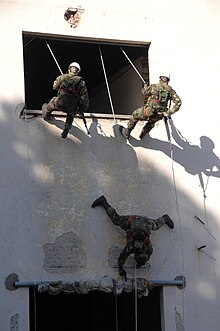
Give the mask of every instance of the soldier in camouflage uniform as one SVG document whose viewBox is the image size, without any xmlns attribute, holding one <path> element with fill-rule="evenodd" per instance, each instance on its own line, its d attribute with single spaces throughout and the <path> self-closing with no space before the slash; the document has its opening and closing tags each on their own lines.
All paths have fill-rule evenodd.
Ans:
<svg viewBox="0 0 220 331">
<path fill-rule="evenodd" d="M 121 252 L 118 258 L 119 274 L 126 278 L 126 273 L 123 267 L 126 260 L 130 254 L 134 254 L 134 258 L 137 264 L 137 269 L 146 264 L 153 252 L 152 243 L 151 245 L 150 237 L 151 231 L 157 230 L 165 224 L 172 229 L 174 228 L 174 224 L 170 217 L 166 214 L 154 220 L 144 216 L 133 215 L 121 216 L 117 214 L 116 210 L 109 205 L 105 197 L 101 196 L 93 202 L 92 207 L 93 208 L 97 206 L 102 206 L 113 223 L 121 228 L 126 231 L 127 242 L 125 247 Z"/>
<path fill-rule="evenodd" d="M 81 70 L 80 65 L 76 62 L 74 62 L 69 65 L 67 74 L 64 74 L 57 77 L 53 84 L 53 89 L 58 90 L 57 97 L 53 97 L 48 104 L 44 104 L 42 107 L 42 117 L 46 120 L 51 119 L 51 114 L 53 110 L 60 110 L 67 113 L 66 121 L 64 130 L 61 134 L 62 138 L 66 138 L 71 127 L 73 121 L 74 115 L 78 114 L 82 114 L 88 110 L 89 104 L 89 100 L 87 88 L 85 82 L 82 77 L 78 76 Z"/>
<path fill-rule="evenodd" d="M 178 111 L 182 103 L 181 100 L 173 88 L 168 84 L 170 79 L 165 76 L 159 76 L 159 83 L 148 86 L 145 84 L 142 90 L 142 93 L 145 97 L 145 103 L 143 107 L 137 109 L 133 112 L 131 117 L 127 125 L 127 129 L 120 125 L 120 131 L 125 138 L 129 139 L 131 131 L 133 130 L 136 124 L 140 120 L 147 120 L 147 122 L 143 128 L 141 133 L 139 137 L 142 139 L 154 126 L 156 122 L 164 118 L 164 116 L 168 117 Z M 168 109 L 168 103 L 172 101 L 175 105 L 170 109 Z"/>
</svg>

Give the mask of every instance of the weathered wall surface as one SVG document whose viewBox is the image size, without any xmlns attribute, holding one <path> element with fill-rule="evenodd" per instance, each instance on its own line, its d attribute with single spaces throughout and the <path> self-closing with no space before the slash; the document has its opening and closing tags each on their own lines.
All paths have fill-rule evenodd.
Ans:
<svg viewBox="0 0 220 331">
<path fill-rule="evenodd" d="M 0 303 L 0 330 L 28 330 L 28 289 L 9 291 L 5 286 L 5 279 L 12 273 L 18 274 L 19 280 L 70 280 L 99 278 L 106 275 L 117 278 L 113 251 L 123 247 L 125 239 L 121 230 L 112 225 L 101 208 L 91 209 L 91 202 L 103 193 L 120 214 L 135 213 L 155 217 L 168 213 L 175 221 L 175 229 L 172 231 L 165 227 L 152 234 L 154 253 L 150 261 L 150 270 L 140 270 L 138 275 L 153 279 L 172 279 L 182 273 L 188 282 L 185 290 L 166 288 L 164 292 L 164 310 L 165 330 L 173 331 L 178 330 L 216 330 L 219 325 L 219 302 L 220 253 L 219 234 L 220 230 L 218 201 L 220 168 L 219 157 L 220 153 L 218 120 L 218 93 L 220 44 L 214 37 L 219 29 L 220 8 L 218 1 L 168 1 L 164 2 L 140 1 L 129 1 L 81 1 L 80 5 L 85 9 L 80 25 L 72 30 L 62 16 L 70 4 L 62 1 L 38 1 L 0 1 L 1 25 L 0 33 L 1 41 L 0 119 L 1 223 L 0 253 L 2 261 L 0 291 L 2 299 Z M 59 138 L 64 122 L 60 118 L 50 124 L 38 117 L 30 121 L 18 119 L 19 104 L 24 102 L 24 84 L 22 42 L 22 31 L 101 38 L 151 41 L 149 54 L 150 82 L 155 82 L 161 73 L 171 74 L 171 83 L 183 100 L 181 111 L 173 116 L 171 124 L 173 146 L 172 150 L 173 162 L 165 128 L 162 122 L 142 142 L 138 138 L 143 123 L 138 124 L 128 144 L 118 133 L 118 125 L 127 123 L 120 121 L 107 120 L 89 121 L 91 136 L 86 135 L 82 122 L 77 119 L 67 140 Z M 128 275 L 133 277 L 132 259 L 128 263 Z M 207 245 L 201 252 L 196 249 L 202 245 Z M 196 214 L 205 224 L 195 219 Z"/>
</svg>

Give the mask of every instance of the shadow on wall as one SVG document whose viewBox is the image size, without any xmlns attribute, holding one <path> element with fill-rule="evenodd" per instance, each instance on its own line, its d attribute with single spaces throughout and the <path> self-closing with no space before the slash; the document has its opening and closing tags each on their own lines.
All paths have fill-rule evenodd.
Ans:
<svg viewBox="0 0 220 331">
<path fill-rule="evenodd" d="M 213 141 L 209 137 L 203 136 L 200 137 L 200 146 L 194 145 L 187 141 L 187 139 L 183 137 L 181 133 L 174 125 L 174 124 L 171 118 L 169 121 L 170 124 L 172 137 L 178 146 L 172 145 L 173 156 L 173 160 L 183 166 L 186 171 L 187 172 L 192 175 L 198 175 L 200 183 L 201 189 L 202 187 L 204 197 L 206 197 L 205 193 L 207 188 L 209 176 L 217 177 L 220 178 L 220 160 L 218 156 L 213 152 L 215 146 Z M 152 138 L 148 134 L 147 138 L 142 141 L 137 140 L 131 137 L 129 141 L 135 147 L 140 146 L 144 147 L 148 149 L 158 150 L 170 157 L 170 143 L 158 139 Z M 203 174 L 207 176 L 206 184 L 204 183 Z"/>
<path fill-rule="evenodd" d="M 7 243 L 1 240 L 2 253 L 13 255 L 13 259 L 8 259 L 8 269 L 12 268 L 18 275 L 25 275 L 32 265 L 32 261 L 36 259 L 36 251 L 43 247 L 46 240 L 51 241 L 57 234 L 55 227 L 59 227 L 60 235 L 69 231 L 77 232 L 86 248 L 87 259 L 105 244 L 100 239 L 105 229 L 104 225 L 94 226 L 96 221 L 100 225 L 103 211 L 99 210 L 92 212 L 90 207 L 93 200 L 102 194 L 110 194 L 110 200 L 119 212 L 131 211 L 134 206 L 139 210 L 143 207 L 150 213 L 158 202 L 155 187 L 160 187 L 163 200 L 157 211 L 165 205 L 169 209 L 172 203 L 168 194 L 170 185 L 166 178 L 153 174 L 153 168 L 149 177 L 147 172 L 143 173 L 138 168 L 138 160 L 134 149 L 126 143 L 118 131 L 117 125 L 114 127 L 115 137 L 107 136 L 99 122 L 94 118 L 90 127 L 91 137 L 74 125 L 70 132 L 81 144 L 77 144 L 71 139 L 65 141 L 52 131 L 48 131 L 48 124 L 38 117 L 30 122 L 23 122 L 13 114 L 13 106 L 9 104 L 1 104 L 3 118 L 0 122 L 3 161 L 1 158 L 1 181 L 3 186 L 1 213 L 3 222 L 1 234 L 3 238 L 8 238 Z M 201 175 L 220 177 L 220 170 L 219 159 L 213 152 L 214 144 L 209 138 L 201 136 L 201 147 L 189 144 L 170 121 L 173 138 L 180 147 L 173 146 L 175 161 L 182 165 L 188 173 L 199 176 L 201 185 L 206 190 Z M 158 150 L 170 157 L 170 143 L 148 137 L 140 141 L 130 137 L 130 143 L 134 146 L 140 146 L 144 148 Z M 33 167 L 40 162 L 48 167 L 51 175 L 47 181 L 34 175 Z M 191 224 L 184 224 L 184 229 L 188 242 L 194 244 L 200 237 L 200 233 L 194 228 L 190 228 Z M 213 312 L 216 303 L 214 299 L 203 295 L 198 289 L 188 295 L 196 297 L 199 303 L 202 298 L 203 305 L 213 305 Z M 212 272 L 213 268 L 212 261 L 208 255 L 202 261 L 205 272 Z M 163 248 L 161 254 L 166 255 L 168 242 L 157 240 L 158 246 Z M 64 122 L 56 120 L 50 124 L 63 130 Z M 190 197 L 185 196 L 184 202 L 186 206 L 192 202 Z M 201 273 L 200 277 L 205 283 L 207 278 Z M 20 147 L 24 145 L 25 153 L 21 153 Z M 181 250 L 180 245 L 174 249 Z M 10 189 L 10 197 L 6 196 Z M 23 260 L 19 259 L 21 252 Z M 178 261 L 175 268 L 179 268 Z M 36 273 L 28 271 L 31 275 Z M 210 257 L 212 252 L 210 248 Z"/>
<path fill-rule="evenodd" d="M 92 118 L 92 122 L 89 128 L 90 136 L 86 134 L 84 126 L 83 121 L 81 122 L 80 127 L 77 127 L 77 123 L 74 121 L 71 129 L 68 136 L 69 137 L 73 136 L 79 140 L 84 146 L 85 151 L 93 155 L 96 161 L 102 164 L 105 163 L 105 169 L 109 167 L 117 167 L 119 163 L 120 157 L 123 154 L 123 159 L 120 163 L 120 171 L 135 171 L 138 167 L 138 162 L 136 154 L 134 150 L 130 145 L 126 144 L 123 138 L 119 132 L 118 125 L 113 126 L 115 136 L 107 136 L 97 118 L 95 116 Z M 65 129 L 64 128 L 64 121 L 55 118 L 51 121 L 49 121 L 49 125 L 55 126 L 61 130 Z M 120 146 L 115 143 L 117 142 Z M 74 143 L 73 146 L 74 149 Z"/>
</svg>

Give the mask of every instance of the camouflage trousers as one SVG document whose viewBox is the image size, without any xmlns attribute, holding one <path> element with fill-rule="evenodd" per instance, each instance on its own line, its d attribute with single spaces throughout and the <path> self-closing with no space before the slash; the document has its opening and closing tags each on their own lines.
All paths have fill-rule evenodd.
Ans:
<svg viewBox="0 0 220 331">
<path fill-rule="evenodd" d="M 128 124 L 127 122 L 127 127 L 132 131 L 139 120 L 145 120 L 149 122 L 147 123 L 150 123 L 152 127 L 154 126 L 156 122 L 162 119 L 163 119 L 163 114 L 155 112 L 152 108 L 144 106 L 135 110 L 134 110 L 130 118 Z"/>
<path fill-rule="evenodd" d="M 54 110 L 58 110 L 62 111 L 61 106 L 61 99 L 58 97 L 53 97 L 50 101 L 47 106 L 47 111 L 46 111 L 49 116 Z M 77 112 L 67 112 L 66 120 L 65 125 L 65 129 L 70 130 L 72 126 L 73 120 L 76 113 Z"/>
<path fill-rule="evenodd" d="M 133 215 L 126 215 L 128 216 L 121 215 L 121 216 L 117 213 L 115 209 L 111 207 L 109 207 L 106 211 L 112 222 L 127 232 L 127 241 L 126 245 L 122 251 L 121 252 L 118 258 L 118 266 L 122 268 L 124 264 L 130 254 L 134 254 L 134 258 L 139 265 L 144 265 L 150 258 L 153 252 L 153 249 L 152 244 L 150 240 L 150 236 L 141 241 L 135 239 L 131 236 L 129 236 L 127 231 L 129 227 L 129 223 L 132 216 Z M 164 220 L 163 218 L 159 218 L 155 220 L 149 220 L 149 224 L 152 223 L 152 226 L 156 226 L 160 227 L 164 224 Z M 137 217 L 141 218 L 141 216 Z"/>
</svg>

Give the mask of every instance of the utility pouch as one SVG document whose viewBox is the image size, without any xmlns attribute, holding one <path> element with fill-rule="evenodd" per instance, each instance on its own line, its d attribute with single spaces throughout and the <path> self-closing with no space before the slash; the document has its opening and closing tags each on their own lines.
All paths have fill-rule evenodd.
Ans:
<svg viewBox="0 0 220 331">
<path fill-rule="evenodd" d="M 76 95 L 70 94 L 63 94 L 61 98 L 61 110 L 64 112 L 77 112 L 79 110 L 78 101 L 78 97 Z"/>
<path fill-rule="evenodd" d="M 159 90 L 158 93 L 158 97 L 157 112 L 162 112 L 166 111 L 168 102 L 170 98 L 170 93 L 168 91 L 164 90 Z"/>
<path fill-rule="evenodd" d="M 60 98 L 61 98 L 61 102 L 60 106 L 62 111 L 65 112 L 77 112 L 79 109 L 79 102 L 80 98 L 79 93 L 79 85 L 81 78 L 77 76 L 71 79 L 63 81 L 61 85 L 62 94 Z"/>
</svg>

